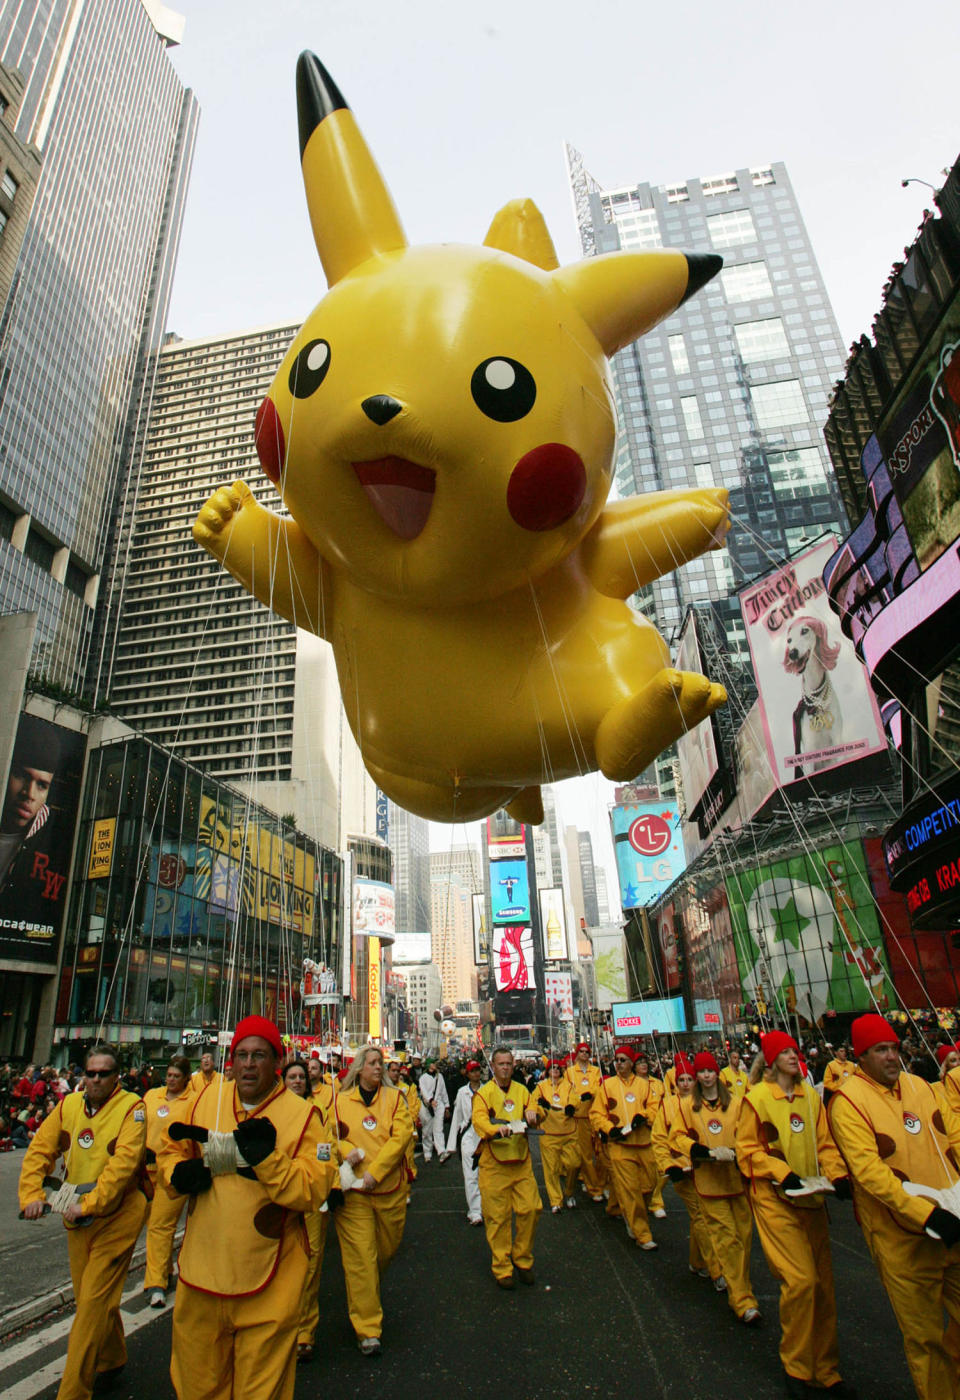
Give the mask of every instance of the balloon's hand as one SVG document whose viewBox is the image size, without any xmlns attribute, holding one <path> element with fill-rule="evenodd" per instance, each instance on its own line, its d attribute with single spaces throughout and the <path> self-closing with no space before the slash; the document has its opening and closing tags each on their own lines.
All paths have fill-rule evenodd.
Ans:
<svg viewBox="0 0 960 1400">
<path fill-rule="evenodd" d="M 238 480 L 229 486 L 221 487 L 211 495 L 201 509 L 193 526 L 193 538 L 218 560 L 224 561 L 228 551 L 232 529 L 242 510 L 250 504 L 256 505 L 255 498 L 245 482 Z"/>
</svg>

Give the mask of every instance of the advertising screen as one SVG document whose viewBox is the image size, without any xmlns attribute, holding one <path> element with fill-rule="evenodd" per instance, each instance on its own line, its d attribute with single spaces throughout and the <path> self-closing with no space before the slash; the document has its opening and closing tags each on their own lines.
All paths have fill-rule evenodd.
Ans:
<svg viewBox="0 0 960 1400">
<path fill-rule="evenodd" d="M 687 819 L 693 819 L 719 769 L 719 764 L 714 719 L 710 716 L 682 735 L 676 743 Z M 703 667 L 697 634 L 696 615 L 692 610 L 687 613 L 682 630 L 675 664 L 679 670 L 701 674 Z"/>
<path fill-rule="evenodd" d="M 827 771 L 845 763 L 887 750 L 877 706 L 863 666 L 830 608 L 822 575 L 824 566 L 835 551 L 835 541 L 829 539 L 791 560 L 739 594 L 759 692 L 759 702 L 773 773 L 780 787 Z"/>
<path fill-rule="evenodd" d="M 493 929 L 493 962 L 496 988 L 497 992 L 532 990 L 534 986 L 533 940 L 532 931 L 530 926 L 500 926 Z"/>
<path fill-rule="evenodd" d="M 707 1032 L 714 1032 L 719 1034 L 722 1028 L 723 1020 L 720 1000 L 716 998 L 694 999 L 694 1021 L 692 1029 Z"/>
<path fill-rule="evenodd" d="M 860 1012 L 895 1005 L 883 942 L 861 842 L 839 844 L 727 877 L 726 888 L 744 1001 L 763 1001 L 780 1015 L 793 1010 L 813 1024 L 827 1012 Z"/>
<path fill-rule="evenodd" d="M 560 1021 L 568 1023 L 573 1021 L 573 1004 L 572 981 L 570 973 L 550 971 L 544 973 L 545 997 L 548 1009 L 548 1016 L 552 1018 L 555 1013 Z"/>
<path fill-rule="evenodd" d="M 400 932 L 396 934 L 396 939 L 392 949 L 392 965 L 405 964 L 430 963 L 432 957 L 431 948 L 431 933 L 421 931 L 419 932 Z"/>
<path fill-rule="evenodd" d="M 474 961 L 476 966 L 483 967 L 489 963 L 490 943 L 489 932 L 486 922 L 486 900 L 483 894 L 476 893 L 471 896 L 474 946 Z"/>
<path fill-rule="evenodd" d="M 569 958 L 566 925 L 566 915 L 562 888 L 540 889 L 538 893 L 543 944 L 543 956 L 546 961 L 561 961 Z"/>
<path fill-rule="evenodd" d="M 653 1033 L 664 1034 L 685 1032 L 687 1028 L 682 998 L 678 997 L 615 1004 L 612 1008 L 614 1036 L 629 1038 Z"/>
<path fill-rule="evenodd" d="M 621 907 L 627 909 L 642 907 L 655 901 L 663 892 L 687 868 L 678 809 L 675 804 L 663 801 L 628 805 L 620 804 L 611 808 L 611 824 L 619 878 Z"/>
<path fill-rule="evenodd" d="M 501 810 L 486 820 L 488 855 L 490 860 L 511 859 L 523 859 L 525 854 L 525 827 Z"/>
<path fill-rule="evenodd" d="M 494 924 L 517 924 L 530 921 L 530 903 L 527 868 L 525 860 L 498 860 L 490 865 L 492 920 Z"/>
<path fill-rule="evenodd" d="M 64 898 L 76 821 L 86 743 L 85 735 L 23 712 L 19 720 L 0 818 L 0 949 L 7 957 L 48 964 L 56 964 L 64 910 Z"/>
<path fill-rule="evenodd" d="M 363 878 L 355 878 L 353 892 L 353 936 L 378 936 L 384 933 L 392 935 L 395 929 L 395 893 L 392 885 Z"/>
<path fill-rule="evenodd" d="M 625 999 L 627 994 L 627 984 L 625 946 L 622 928 L 611 925 L 592 930 L 590 936 L 597 993 L 597 1009 L 609 1010 L 614 1003 Z"/>
</svg>

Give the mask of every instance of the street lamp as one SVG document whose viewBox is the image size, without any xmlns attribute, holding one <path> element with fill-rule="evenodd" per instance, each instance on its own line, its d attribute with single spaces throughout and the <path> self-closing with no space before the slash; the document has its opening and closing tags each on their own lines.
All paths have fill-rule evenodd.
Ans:
<svg viewBox="0 0 960 1400">
<path fill-rule="evenodd" d="M 935 196 L 939 191 L 934 185 L 927 181 L 916 177 L 908 177 L 901 180 L 901 186 L 905 188 L 912 183 L 920 183 L 931 189 Z"/>
</svg>

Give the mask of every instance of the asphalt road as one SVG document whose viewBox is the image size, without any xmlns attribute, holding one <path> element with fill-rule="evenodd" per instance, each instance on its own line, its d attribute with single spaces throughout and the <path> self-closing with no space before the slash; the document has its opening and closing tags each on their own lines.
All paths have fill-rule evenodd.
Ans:
<svg viewBox="0 0 960 1400">
<path fill-rule="evenodd" d="M 752 1331 L 738 1322 L 722 1296 L 687 1270 L 687 1214 L 668 1186 L 665 1193 L 668 1219 L 654 1223 L 660 1251 L 644 1254 L 627 1237 L 623 1226 L 581 1195 L 579 1209 L 554 1217 L 545 1207 L 536 1239 L 537 1287 L 504 1292 L 493 1285 L 484 1232 L 467 1226 L 459 1163 L 422 1165 L 408 1216 L 404 1244 L 384 1280 L 384 1354 L 373 1361 L 359 1355 L 347 1320 L 339 1252 L 331 1232 L 321 1280 L 321 1314 L 315 1361 L 298 1369 L 297 1400 L 310 1400 L 333 1385 L 342 1393 L 374 1383 L 388 1386 L 392 1400 L 423 1400 L 424 1394 L 538 1400 L 642 1394 L 646 1400 L 760 1400 L 781 1395 L 778 1355 L 777 1289 L 755 1241 L 752 1278 L 766 1322 Z M 914 1394 L 905 1365 L 900 1336 L 849 1205 L 837 1203 L 831 1210 L 842 1372 L 866 1400 L 912 1400 Z M 162 1314 L 143 1308 L 142 1273 L 131 1275 L 124 1311 L 131 1355 L 118 1397 L 174 1400 L 168 1376 L 172 1305 Z M 0 1393 L 8 1400 L 54 1400 L 71 1312 L 67 1311 L 12 1338 L 0 1351 Z M 64 1241 L 49 1239 L 43 1254 L 61 1263 L 60 1282 L 66 1276 Z M 12 1238 L 9 1211 L 4 1211 L 4 1245 Z"/>
</svg>

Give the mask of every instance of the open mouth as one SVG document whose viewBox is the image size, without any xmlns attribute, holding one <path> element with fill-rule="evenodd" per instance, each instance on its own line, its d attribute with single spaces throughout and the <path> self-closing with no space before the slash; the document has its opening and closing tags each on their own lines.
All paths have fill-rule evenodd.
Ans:
<svg viewBox="0 0 960 1400">
<path fill-rule="evenodd" d="M 353 469 L 369 501 L 380 518 L 395 535 L 402 539 L 408 540 L 416 538 L 424 528 L 431 509 L 435 487 L 436 475 L 433 470 L 393 455 L 371 460 L 352 463 Z"/>
</svg>

